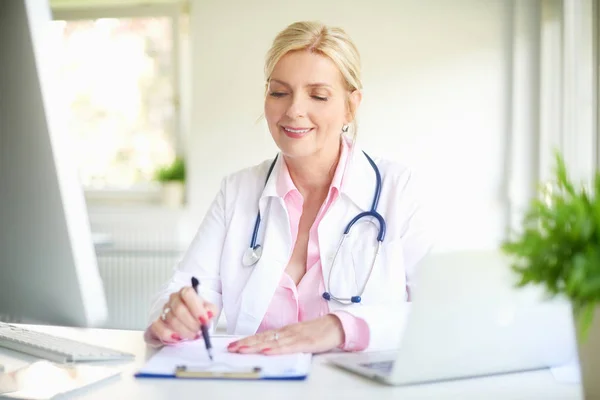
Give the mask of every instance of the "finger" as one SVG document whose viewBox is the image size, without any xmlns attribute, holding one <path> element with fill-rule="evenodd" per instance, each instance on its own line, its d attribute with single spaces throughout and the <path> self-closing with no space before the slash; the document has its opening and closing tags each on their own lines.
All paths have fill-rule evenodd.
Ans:
<svg viewBox="0 0 600 400">
<path fill-rule="evenodd" d="M 197 324 L 199 330 L 199 324 L 206 324 L 208 320 L 207 310 L 203 303 L 205 303 L 197 293 L 190 287 L 186 287 L 180 290 L 180 298 L 189 310 L 190 314 Z"/>
<path fill-rule="evenodd" d="M 194 331 L 190 330 L 173 314 L 169 313 L 167 317 L 166 324 L 174 333 L 172 336 L 174 340 L 190 340 L 194 339 L 199 338 L 198 331 Z"/>
<path fill-rule="evenodd" d="M 177 342 L 179 336 L 175 334 L 175 332 L 170 329 L 159 317 L 158 319 L 154 321 L 150 328 L 151 335 L 164 344 L 172 344 Z"/>
<path fill-rule="evenodd" d="M 309 353 L 320 352 L 315 346 L 314 342 L 307 337 L 294 335 L 276 341 L 272 346 L 268 346 L 260 350 L 260 354 L 269 355 L 278 355 L 296 353 Z"/>
<path fill-rule="evenodd" d="M 187 304 L 183 300 L 180 295 L 173 298 L 170 304 L 171 310 L 170 314 L 173 314 L 181 323 L 185 328 L 185 330 L 196 333 L 200 330 L 200 323 L 198 319 L 194 318 Z"/>
<path fill-rule="evenodd" d="M 264 348 L 268 348 L 274 346 L 276 342 L 274 333 L 277 332 L 278 336 L 278 340 L 284 339 L 287 335 L 285 330 L 278 330 L 280 331 L 270 330 L 272 331 L 267 331 L 260 334 L 249 337 L 235 344 L 230 350 L 236 350 L 241 353 L 255 353 L 259 352 Z"/>
<path fill-rule="evenodd" d="M 236 351 L 242 348 L 246 349 L 256 345 L 256 344 L 265 342 L 268 335 L 273 336 L 274 331 L 267 331 L 262 333 L 250 336 L 231 343 L 228 345 L 228 350 L 232 351 Z"/>
<path fill-rule="evenodd" d="M 204 301 L 204 307 L 206 308 L 207 312 L 208 320 L 209 322 L 218 315 L 219 310 L 218 309 L 216 305 L 207 301 Z"/>
<path fill-rule="evenodd" d="M 191 316 L 188 316 L 198 327 L 197 329 L 189 329 L 186 325 L 178 316 L 189 312 L 184 304 L 175 300 L 170 306 L 171 307 L 171 311 L 167 313 L 164 321 L 167 326 L 172 330 L 179 336 L 179 340 L 184 339 L 190 339 L 195 338 L 199 330 L 199 324 L 198 322 L 195 322 Z"/>
</svg>

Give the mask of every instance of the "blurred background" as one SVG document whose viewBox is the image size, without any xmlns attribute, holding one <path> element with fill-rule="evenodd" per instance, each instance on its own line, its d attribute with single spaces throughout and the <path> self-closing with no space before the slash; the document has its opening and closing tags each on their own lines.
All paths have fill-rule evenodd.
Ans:
<svg viewBox="0 0 600 400">
<path fill-rule="evenodd" d="M 69 135 L 84 189 L 109 307 L 109 328 L 144 329 L 151 297 L 172 272 L 192 238 L 225 175 L 275 156 L 277 150 L 262 119 L 265 55 L 277 33 L 295 20 L 317 20 L 346 29 L 361 51 L 364 97 L 358 116 L 358 141 L 367 152 L 402 162 L 416 169 L 438 238 L 436 250 L 495 248 L 520 221 L 521 211 L 552 171 L 556 149 L 562 153 L 576 179 L 587 180 L 598 166 L 598 6 L 593 0 L 306 0 L 301 2 L 258 0 L 50 0 L 54 19 L 51 29 L 61 67 L 57 75 L 68 110 Z"/>
</svg>

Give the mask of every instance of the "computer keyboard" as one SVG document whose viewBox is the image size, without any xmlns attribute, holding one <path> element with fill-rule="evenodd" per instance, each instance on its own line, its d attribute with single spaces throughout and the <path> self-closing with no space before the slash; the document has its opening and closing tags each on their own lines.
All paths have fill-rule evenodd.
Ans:
<svg viewBox="0 0 600 400">
<path fill-rule="evenodd" d="M 59 363 L 94 361 L 103 361 L 130 360 L 134 358 L 133 354 L 126 353 L 98 346 L 92 345 L 31 330 L 0 322 L 0 347 L 3 347 Z"/>
</svg>

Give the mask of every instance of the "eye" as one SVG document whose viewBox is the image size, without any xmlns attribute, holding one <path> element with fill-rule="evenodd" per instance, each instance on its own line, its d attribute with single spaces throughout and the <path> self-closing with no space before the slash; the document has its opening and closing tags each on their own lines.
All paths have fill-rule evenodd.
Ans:
<svg viewBox="0 0 600 400">
<path fill-rule="evenodd" d="M 326 101 L 329 99 L 326 97 L 313 95 L 312 97 L 316 100 L 321 101 Z"/>
<path fill-rule="evenodd" d="M 272 92 L 271 91 L 270 96 L 278 98 L 282 97 L 288 94 L 284 92 Z"/>
</svg>

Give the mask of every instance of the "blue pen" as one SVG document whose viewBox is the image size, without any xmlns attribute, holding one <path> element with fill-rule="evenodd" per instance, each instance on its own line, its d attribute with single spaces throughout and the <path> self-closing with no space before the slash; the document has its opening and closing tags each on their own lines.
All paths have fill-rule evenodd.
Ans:
<svg viewBox="0 0 600 400">
<path fill-rule="evenodd" d="M 202 334 L 208 354 L 211 361 L 213 361 L 212 347 L 208 331 L 208 327 L 206 324 L 202 324 L 201 327 Z M 192 286 L 193 288 L 196 293 L 198 293 L 198 289 L 197 288 L 199 284 L 199 280 L 194 277 L 191 278 Z"/>
</svg>

